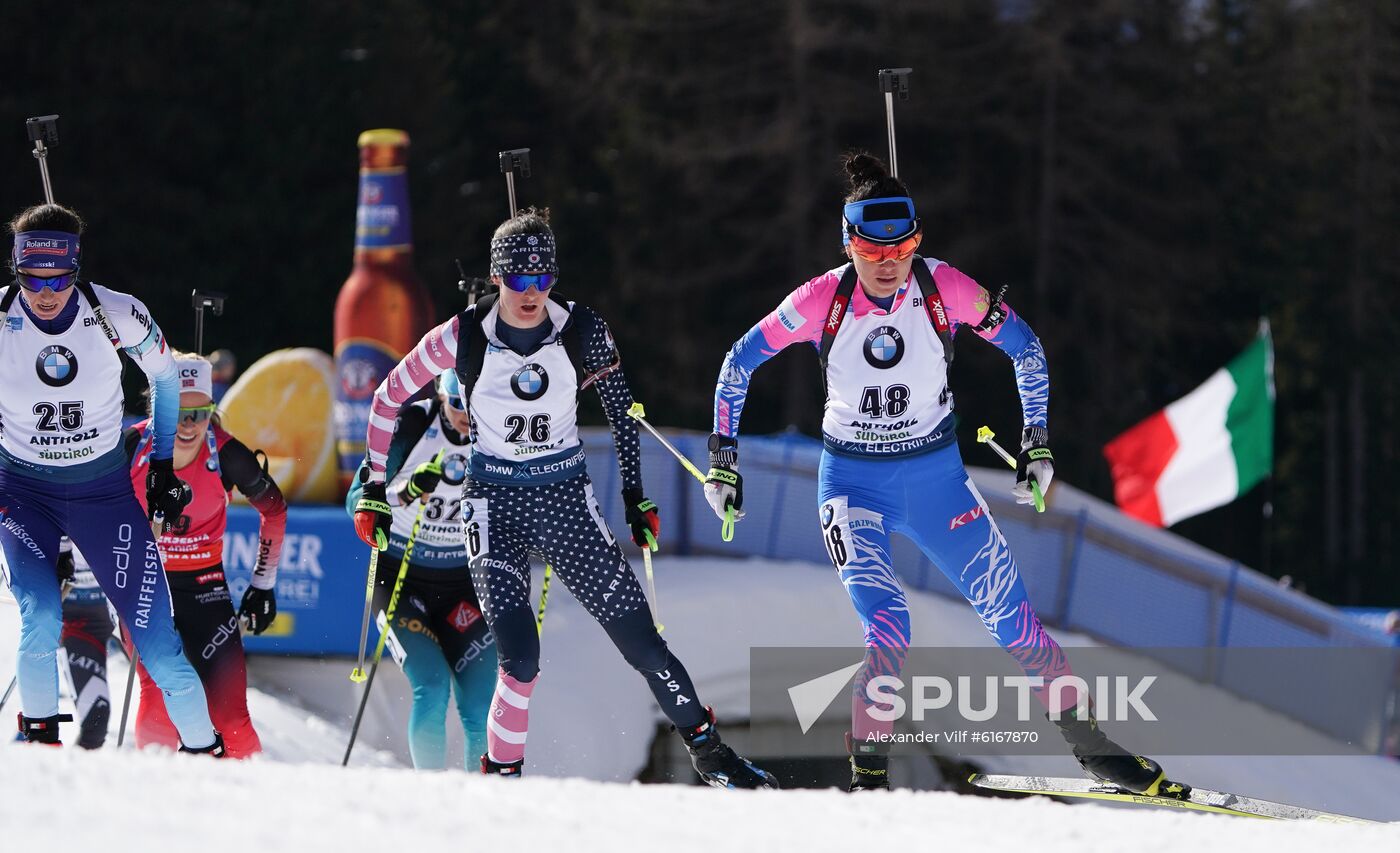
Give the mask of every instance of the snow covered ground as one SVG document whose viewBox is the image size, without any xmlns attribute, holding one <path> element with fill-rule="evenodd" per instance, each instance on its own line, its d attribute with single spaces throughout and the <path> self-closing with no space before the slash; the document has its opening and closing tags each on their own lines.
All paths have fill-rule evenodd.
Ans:
<svg viewBox="0 0 1400 853">
<path fill-rule="evenodd" d="M 239 765 L 107 749 L 98 753 L 0 745 L 0 834 L 6 849 L 43 850 L 87 842 L 109 849 L 148 851 L 207 836 L 212 818 L 231 842 L 256 850 L 380 849 L 410 836 L 430 844 L 543 843 L 579 850 L 836 850 L 858 844 L 1056 850 L 1232 850 L 1397 849 L 1400 827 L 1284 825 L 1136 808 L 984 799 L 928 790 L 858 798 L 826 790 L 728 794 L 690 786 L 626 784 L 643 767 L 659 715 L 645 686 L 576 603 L 556 586 L 543 635 L 542 680 L 534 698 L 527 778 L 515 784 L 461 773 L 417 774 L 397 766 L 405 762 L 406 682 L 391 664 L 382 668 L 351 769 L 338 768 L 356 695 L 344 660 L 254 659 L 251 707 L 267 751 L 261 759 Z M 844 591 L 828 568 L 784 561 L 662 558 L 655 562 L 665 635 L 723 721 L 748 716 L 748 650 L 751 645 L 849 645 L 859 637 Z M 1173 776 L 1221 789 L 1383 820 L 1400 820 L 1400 763 L 1373 757 L 1238 758 L 1171 757 Z M 919 645 L 983 645 L 991 642 L 970 607 L 937 596 L 915 593 L 910 604 Z M 1296 727 L 1299 737 L 1319 737 L 1290 721 L 1210 687 L 1200 687 L 1198 697 L 1224 725 Z M 988 771 L 1078 775 L 1069 757 L 985 759 Z M 18 617 L 12 602 L 0 599 L 0 690 L 10 680 Z M 113 693 L 120 695 L 125 666 L 113 661 Z M 1060 634 L 1065 645 L 1087 645 L 1083 637 Z"/>
</svg>

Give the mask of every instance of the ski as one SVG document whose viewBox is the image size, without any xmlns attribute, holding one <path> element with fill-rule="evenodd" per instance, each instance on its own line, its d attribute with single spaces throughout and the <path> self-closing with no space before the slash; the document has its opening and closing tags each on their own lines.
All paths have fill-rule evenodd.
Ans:
<svg viewBox="0 0 1400 853">
<path fill-rule="evenodd" d="M 970 783 L 980 788 L 1007 792 L 1130 803 L 1262 819 L 1315 821 L 1333 823 L 1375 823 L 1375 821 L 1223 792 L 1193 787 L 1184 799 L 1136 794 L 1108 783 L 1084 778 L 1067 778 L 980 774 L 974 773 L 969 778 Z"/>
</svg>

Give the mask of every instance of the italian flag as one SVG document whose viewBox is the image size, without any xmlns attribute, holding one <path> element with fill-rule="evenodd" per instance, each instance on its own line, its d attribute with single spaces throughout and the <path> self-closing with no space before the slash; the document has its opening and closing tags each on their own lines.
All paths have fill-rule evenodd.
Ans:
<svg viewBox="0 0 1400 853">
<path fill-rule="evenodd" d="M 1102 450 L 1111 468 L 1117 505 L 1126 513 L 1155 526 L 1167 526 L 1232 501 L 1270 474 L 1272 463 L 1274 399 L 1272 340 L 1267 320 L 1262 320 L 1257 337 L 1244 351 L 1195 390 L 1113 439 Z"/>
</svg>

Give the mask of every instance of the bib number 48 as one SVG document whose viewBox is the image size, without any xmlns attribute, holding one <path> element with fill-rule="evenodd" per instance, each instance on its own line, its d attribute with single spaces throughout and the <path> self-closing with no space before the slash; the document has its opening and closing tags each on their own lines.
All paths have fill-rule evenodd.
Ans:
<svg viewBox="0 0 1400 853">
<path fill-rule="evenodd" d="M 910 392 L 908 385 L 896 384 L 887 387 L 875 386 L 866 386 L 862 391 L 859 408 L 860 412 L 872 418 L 896 418 L 902 416 L 909 408 Z"/>
</svg>

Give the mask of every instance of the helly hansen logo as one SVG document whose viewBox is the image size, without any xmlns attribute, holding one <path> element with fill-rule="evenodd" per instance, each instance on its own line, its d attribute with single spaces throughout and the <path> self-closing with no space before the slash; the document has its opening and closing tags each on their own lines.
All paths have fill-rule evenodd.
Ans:
<svg viewBox="0 0 1400 853">
<path fill-rule="evenodd" d="M 949 529 L 952 530 L 968 524 L 977 519 L 982 517 L 985 511 L 983 507 L 979 505 L 970 510 L 953 518 L 950 523 Z"/>
</svg>

